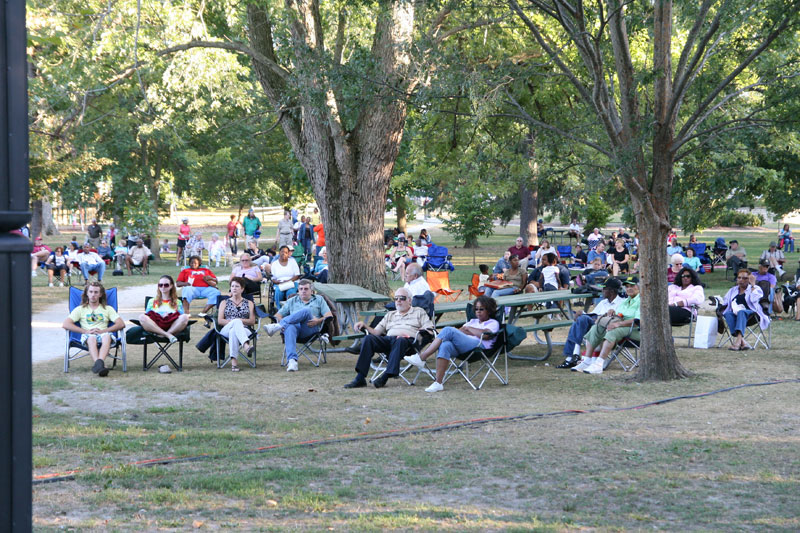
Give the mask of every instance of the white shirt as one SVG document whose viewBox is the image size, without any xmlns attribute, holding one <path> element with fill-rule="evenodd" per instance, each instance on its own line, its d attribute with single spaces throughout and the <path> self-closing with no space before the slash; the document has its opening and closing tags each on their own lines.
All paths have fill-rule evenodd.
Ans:
<svg viewBox="0 0 800 533">
<path fill-rule="evenodd" d="M 618 295 L 613 301 L 609 302 L 609 299 L 604 299 L 596 305 L 592 311 L 592 314 L 596 314 L 599 316 L 606 314 L 609 310 L 618 308 L 618 306 L 624 299 Z"/>
<path fill-rule="evenodd" d="M 104 262 L 102 258 L 98 254 L 94 252 L 84 252 L 79 255 L 81 264 L 94 265 L 98 265 Z"/>
<path fill-rule="evenodd" d="M 541 272 L 544 278 L 544 285 L 549 284 L 559 289 L 559 284 L 558 280 L 559 274 L 559 269 L 555 266 L 550 265 L 543 268 Z"/>
<path fill-rule="evenodd" d="M 299 267 L 296 261 L 290 257 L 286 266 L 281 265 L 279 260 L 274 261 L 271 265 L 271 273 L 273 278 L 281 282 L 290 280 L 292 277 L 300 275 Z"/>
<path fill-rule="evenodd" d="M 424 278 L 420 276 L 408 284 L 408 281 L 404 286 L 410 293 L 412 297 L 421 295 L 430 290 L 430 288 L 427 282 Z"/>
</svg>

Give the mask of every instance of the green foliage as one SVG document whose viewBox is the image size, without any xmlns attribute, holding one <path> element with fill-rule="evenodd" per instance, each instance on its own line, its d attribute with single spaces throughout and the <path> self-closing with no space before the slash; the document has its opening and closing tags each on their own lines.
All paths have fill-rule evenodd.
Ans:
<svg viewBox="0 0 800 533">
<path fill-rule="evenodd" d="M 444 221 L 444 229 L 457 239 L 465 242 L 465 247 L 476 247 L 478 237 L 488 237 L 494 232 L 494 211 L 492 207 L 493 197 L 480 182 L 471 181 L 458 188 L 448 209 L 454 218 Z"/>
<path fill-rule="evenodd" d="M 604 199 L 598 194 L 593 194 L 586 199 L 586 204 L 584 210 L 586 221 L 584 232 L 588 234 L 595 227 L 603 228 L 606 224 L 615 210 L 608 201 Z"/>
<path fill-rule="evenodd" d="M 762 215 L 750 213 L 743 213 L 736 211 L 727 210 L 720 213 L 716 220 L 716 224 L 722 226 L 731 226 L 754 227 L 764 225 L 764 219 Z"/>
</svg>

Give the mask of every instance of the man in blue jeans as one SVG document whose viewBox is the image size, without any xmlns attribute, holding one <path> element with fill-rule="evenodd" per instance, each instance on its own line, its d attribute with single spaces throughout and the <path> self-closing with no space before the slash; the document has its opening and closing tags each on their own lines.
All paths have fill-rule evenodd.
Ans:
<svg viewBox="0 0 800 533">
<path fill-rule="evenodd" d="M 571 368 L 577 365 L 581 358 L 580 353 L 581 345 L 586 334 L 595 323 L 598 317 L 617 307 L 624 300 L 618 295 L 622 285 L 618 278 L 608 278 L 603 288 L 603 299 L 595 305 L 591 313 L 579 310 L 575 311 L 573 323 L 570 327 L 564 347 L 563 354 L 566 360 L 556 368 Z"/>
<path fill-rule="evenodd" d="M 283 332 L 285 344 L 285 351 L 287 358 L 287 371 L 294 372 L 298 370 L 298 356 L 296 346 L 298 337 L 306 337 L 318 332 L 325 318 L 332 316 L 332 312 L 323 297 L 313 294 L 313 283 L 310 279 L 299 280 L 298 289 L 298 295 L 286 300 L 275 317 L 278 322 L 263 326 L 268 335 L 272 336 L 279 331 Z"/>
</svg>

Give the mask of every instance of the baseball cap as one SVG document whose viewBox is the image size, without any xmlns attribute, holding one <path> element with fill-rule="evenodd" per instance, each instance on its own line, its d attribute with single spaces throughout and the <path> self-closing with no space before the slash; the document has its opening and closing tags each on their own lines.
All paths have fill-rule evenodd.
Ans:
<svg viewBox="0 0 800 533">
<path fill-rule="evenodd" d="M 759 266 L 765 266 L 769 267 L 770 265 L 769 261 L 765 259 L 761 259 L 759 262 Z"/>
<path fill-rule="evenodd" d="M 630 276 L 626 278 L 621 282 L 625 285 L 638 285 L 639 283 L 639 278 L 636 276 Z"/>
<path fill-rule="evenodd" d="M 605 288 L 609 288 L 614 290 L 618 290 L 622 288 L 622 284 L 619 279 L 612 277 L 606 279 L 605 283 L 600 285 L 601 287 Z"/>
</svg>

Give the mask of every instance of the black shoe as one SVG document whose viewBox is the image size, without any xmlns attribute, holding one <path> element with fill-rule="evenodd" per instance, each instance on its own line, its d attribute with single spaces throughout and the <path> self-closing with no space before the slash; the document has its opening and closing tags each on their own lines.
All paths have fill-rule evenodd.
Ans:
<svg viewBox="0 0 800 533">
<path fill-rule="evenodd" d="M 101 377 L 105 377 L 109 374 L 109 369 L 104 366 L 104 364 L 103 360 L 98 359 L 96 363 L 95 362 L 95 366 L 99 366 L 99 370 L 97 372 L 98 376 Z M 99 365 L 96 364 L 99 363 Z"/>
<path fill-rule="evenodd" d="M 366 379 L 362 375 L 357 375 L 352 381 L 344 386 L 344 388 L 348 389 L 366 387 L 367 385 Z"/>
<path fill-rule="evenodd" d="M 577 366 L 578 362 L 577 360 L 568 359 L 564 359 L 566 360 L 561 364 L 556 367 L 556 368 L 561 369 L 574 368 L 572 367 Z"/>
<path fill-rule="evenodd" d="M 355 355 L 359 355 L 360 353 L 360 347 L 358 346 L 352 347 L 354 346 L 351 346 L 344 349 L 344 351 Z"/>
<path fill-rule="evenodd" d="M 381 388 L 385 386 L 389 378 L 389 376 L 385 373 L 382 374 L 382 375 L 373 381 L 373 384 L 375 388 Z"/>
<path fill-rule="evenodd" d="M 207 315 L 203 317 L 204 319 L 204 326 L 209 329 L 213 328 L 214 324 L 213 319 L 209 316 Z"/>
<path fill-rule="evenodd" d="M 99 360 L 96 360 L 92 367 L 92 372 L 96 374 L 97 374 L 102 370 L 104 369 L 104 364 L 102 360 L 98 359 Z"/>
</svg>

